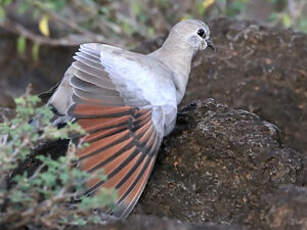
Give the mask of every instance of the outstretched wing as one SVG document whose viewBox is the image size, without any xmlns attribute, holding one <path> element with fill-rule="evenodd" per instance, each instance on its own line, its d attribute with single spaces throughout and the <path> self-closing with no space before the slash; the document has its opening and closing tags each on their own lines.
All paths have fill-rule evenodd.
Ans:
<svg viewBox="0 0 307 230">
<path fill-rule="evenodd" d="M 135 205 L 145 186 L 155 161 L 157 153 L 161 142 L 161 138 L 156 131 L 151 120 L 151 109 L 139 109 L 129 106 L 113 107 L 109 107 L 81 104 L 77 104 L 73 110 L 73 115 L 77 118 L 79 123 L 89 134 L 82 140 L 90 143 L 90 146 L 78 152 L 81 168 L 87 172 L 94 173 L 101 171 L 107 176 L 107 180 L 93 179 L 88 183 L 90 187 L 86 194 L 93 194 L 100 188 L 113 188 L 117 189 L 118 195 L 118 206 L 115 213 L 117 216 L 126 217 Z"/>
<path fill-rule="evenodd" d="M 117 208 L 113 210 L 113 214 L 120 217 L 126 217 L 132 210 L 139 198 L 146 184 L 152 170 L 163 135 L 153 120 L 153 112 L 155 117 L 159 116 L 158 110 L 152 108 L 143 98 L 132 94 L 136 92 L 128 92 L 126 85 L 114 82 L 113 75 L 105 69 L 100 59 L 100 51 L 97 44 L 87 44 L 81 46 L 80 52 L 76 52 L 75 61 L 67 71 L 62 82 L 52 97 L 50 102 L 60 114 L 74 118 L 89 134 L 81 139 L 91 145 L 81 150 L 77 154 L 79 158 L 81 168 L 90 173 L 96 173 L 102 171 L 107 177 L 106 181 L 98 178 L 92 179 L 88 182 L 89 188 L 86 194 L 94 194 L 101 188 L 116 188 L 118 192 Z M 114 75 L 118 75 L 118 70 L 113 72 Z M 163 115 L 161 112 L 161 120 L 163 120 Z M 128 96 L 123 97 L 123 93 Z"/>
</svg>

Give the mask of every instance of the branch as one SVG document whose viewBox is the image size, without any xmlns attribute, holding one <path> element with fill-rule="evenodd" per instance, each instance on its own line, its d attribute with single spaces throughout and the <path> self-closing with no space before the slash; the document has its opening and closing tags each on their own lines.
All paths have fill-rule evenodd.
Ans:
<svg viewBox="0 0 307 230">
<path fill-rule="evenodd" d="M 50 38 L 39 35 L 31 31 L 22 25 L 8 18 L 7 18 L 2 22 L 0 22 L 0 26 L 5 29 L 9 31 L 18 35 L 20 35 L 36 43 L 41 45 L 42 44 L 53 46 L 76 46 L 86 42 L 96 42 L 103 43 L 108 42 L 104 39 L 100 39 L 96 37 L 96 39 L 93 39 L 87 35 L 69 35 L 65 37 L 59 38 Z"/>
<path fill-rule="evenodd" d="M 36 7 L 43 12 L 56 21 L 65 25 L 77 32 L 81 34 L 85 35 L 89 38 L 93 40 L 105 40 L 105 37 L 101 35 L 96 34 L 92 32 L 81 27 L 73 21 L 67 18 L 64 18 L 50 10 L 46 9 L 40 1 L 34 0 L 30 0 L 31 4 Z"/>
</svg>

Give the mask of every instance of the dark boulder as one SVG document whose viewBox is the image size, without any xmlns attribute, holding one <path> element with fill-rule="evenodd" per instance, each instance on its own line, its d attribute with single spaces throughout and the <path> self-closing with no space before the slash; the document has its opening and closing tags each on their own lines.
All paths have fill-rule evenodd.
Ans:
<svg viewBox="0 0 307 230">
<path fill-rule="evenodd" d="M 301 187 L 290 185 L 286 186 L 283 186 L 279 189 L 273 194 L 267 195 L 264 199 L 265 211 L 263 217 L 266 223 L 270 229 L 277 230 L 300 230 L 307 229 L 307 190 L 305 187 Z"/>
<path fill-rule="evenodd" d="M 160 218 L 153 216 L 146 216 L 139 215 L 128 218 L 128 220 L 123 221 L 119 221 L 102 226 L 92 226 L 76 229 L 79 230 L 244 230 L 247 228 L 237 225 L 231 225 L 233 226 L 226 225 L 222 225 L 210 223 L 199 225 L 184 223 L 166 218 Z M 77 228 L 67 229 L 70 230 L 74 230 Z"/>
<path fill-rule="evenodd" d="M 162 149 L 159 154 L 159 158 L 150 181 L 135 212 L 174 218 L 185 222 L 202 223 L 206 222 L 225 223 L 238 223 L 254 227 L 264 228 L 268 225 L 262 220 L 264 206 L 260 199 L 268 194 L 274 194 L 280 185 L 291 184 L 301 184 L 303 168 L 302 155 L 294 150 L 280 144 L 280 131 L 275 125 L 263 120 L 256 115 L 245 110 L 240 110 L 231 109 L 224 105 L 217 103 L 212 98 L 202 102 L 199 101 L 183 108 L 178 118 L 177 127 L 173 134 L 165 139 Z"/>
</svg>

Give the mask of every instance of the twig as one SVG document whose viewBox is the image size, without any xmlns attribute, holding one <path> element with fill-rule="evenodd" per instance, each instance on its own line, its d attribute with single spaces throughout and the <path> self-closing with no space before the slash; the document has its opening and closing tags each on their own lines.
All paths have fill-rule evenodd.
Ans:
<svg viewBox="0 0 307 230">
<path fill-rule="evenodd" d="M 0 22 L 0 26 L 5 29 L 9 31 L 18 35 L 20 35 L 28 39 L 33 41 L 38 44 L 43 44 L 53 46 L 76 46 L 86 42 L 107 42 L 103 39 L 104 40 L 100 40 L 98 39 L 94 40 L 85 35 L 84 36 L 80 35 L 69 35 L 65 37 L 59 38 L 50 38 L 39 35 L 32 32 L 22 25 L 8 18 L 6 18 L 4 22 Z"/>
<path fill-rule="evenodd" d="M 47 9 L 43 6 L 41 2 L 34 0 L 29 1 L 36 7 L 38 8 L 56 21 L 63 24 L 76 31 L 87 36 L 89 38 L 93 40 L 105 40 L 105 37 L 101 35 L 96 34 L 90 31 L 83 28 L 78 25 L 73 21 L 68 19 L 69 18 L 63 18 L 59 15 Z"/>
<path fill-rule="evenodd" d="M 108 43 L 109 41 L 102 35 L 94 33 L 80 26 L 73 21 L 67 18 L 64 18 L 54 12 L 47 9 L 42 5 L 42 3 L 36 0 L 30 0 L 30 3 L 35 7 L 55 21 L 66 26 L 79 34 L 70 34 L 64 37 L 58 38 L 51 38 L 40 35 L 33 32 L 25 27 L 21 24 L 7 17 L 4 21 L 0 21 L 0 26 L 7 30 L 33 41 L 38 44 L 43 44 L 53 46 L 76 46 L 82 43 L 91 42 Z"/>
</svg>

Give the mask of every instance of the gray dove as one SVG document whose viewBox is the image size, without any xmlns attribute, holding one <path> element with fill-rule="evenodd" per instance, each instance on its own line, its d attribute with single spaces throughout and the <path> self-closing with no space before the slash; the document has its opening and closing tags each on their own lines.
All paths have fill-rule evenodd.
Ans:
<svg viewBox="0 0 307 230">
<path fill-rule="evenodd" d="M 82 44 L 74 56 L 75 60 L 68 69 L 58 87 L 49 100 L 48 105 L 52 106 L 57 117 L 54 124 L 69 120 L 75 120 L 87 133 L 80 141 L 89 143 L 88 147 L 78 150 L 79 167 L 89 173 L 97 173 L 101 171 L 108 177 L 104 180 L 95 176 L 87 182 L 88 188 L 86 195 L 94 195 L 102 188 L 116 188 L 118 194 L 115 208 L 109 212 L 116 217 L 127 217 L 136 204 L 144 189 L 153 168 L 162 139 L 174 129 L 177 115 L 177 107 L 184 96 L 190 73 L 192 58 L 199 51 L 208 47 L 215 49 L 210 37 L 210 31 L 206 23 L 199 20 L 185 20 L 176 24 L 171 30 L 162 47 L 151 53 L 146 55 L 103 44 L 94 43 Z"/>
</svg>

